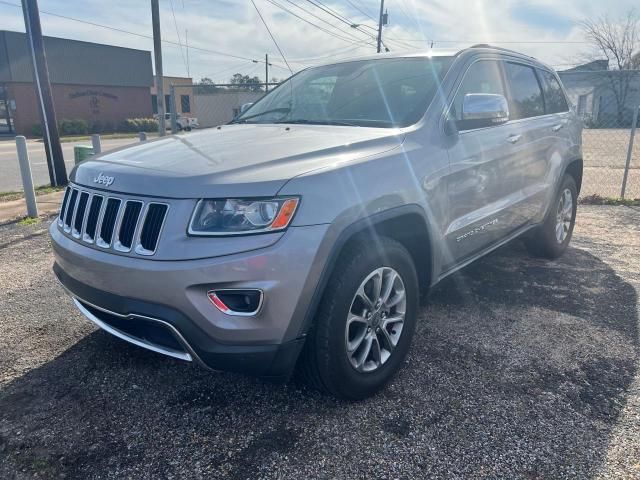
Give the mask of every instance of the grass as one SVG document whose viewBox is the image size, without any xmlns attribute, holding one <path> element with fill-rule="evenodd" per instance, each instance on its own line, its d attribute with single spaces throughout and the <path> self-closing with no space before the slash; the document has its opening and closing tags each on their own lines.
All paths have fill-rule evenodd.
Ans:
<svg viewBox="0 0 640 480">
<path fill-rule="evenodd" d="M 101 140 L 118 139 L 138 138 L 139 133 L 106 133 L 100 134 Z M 91 142 L 91 135 L 72 135 L 60 137 L 61 144 L 62 143 L 79 142 L 84 141 Z M 155 132 L 153 133 L 147 133 L 147 137 L 151 138 L 158 135 Z M 43 137 L 36 137 L 35 140 L 39 142 L 43 141 Z"/>
<path fill-rule="evenodd" d="M 580 198 L 579 204 L 594 205 L 602 205 L 625 206 L 640 206 L 640 198 L 632 199 L 625 199 L 614 197 L 603 197 L 599 195 L 595 194 Z"/>
<path fill-rule="evenodd" d="M 24 193 L 21 191 L 13 191 L 9 192 L 0 192 L 0 203 L 5 202 L 17 200 L 24 198 Z M 37 196 L 53 193 L 59 191 L 64 190 L 64 187 L 52 187 L 48 185 L 44 185 L 35 188 L 36 197 Z"/>
<path fill-rule="evenodd" d="M 22 226 L 27 226 L 36 224 L 40 222 L 40 218 L 38 217 L 25 217 L 19 221 L 18 224 Z"/>
<path fill-rule="evenodd" d="M 101 140 L 118 139 L 137 138 L 139 134 L 137 133 L 111 133 L 109 134 L 100 134 Z M 62 143 L 74 142 L 81 141 L 91 141 L 91 135 L 79 135 L 77 136 L 69 136 L 61 137 L 60 139 Z M 147 137 L 152 137 L 158 134 L 155 133 L 147 133 Z"/>
</svg>

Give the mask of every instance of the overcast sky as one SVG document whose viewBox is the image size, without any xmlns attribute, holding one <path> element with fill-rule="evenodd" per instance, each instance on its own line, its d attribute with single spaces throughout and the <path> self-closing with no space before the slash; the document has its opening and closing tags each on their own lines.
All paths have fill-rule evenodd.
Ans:
<svg viewBox="0 0 640 480">
<path fill-rule="evenodd" d="M 613 0 L 598 2 L 591 0 L 386 0 L 390 24 L 385 28 L 383 38 L 392 51 L 427 49 L 433 40 L 435 48 L 462 48 L 471 44 L 490 42 L 530 54 L 560 69 L 574 63 L 588 47 L 577 24 L 581 19 L 603 15 L 620 16 L 637 3 L 632 0 Z M 273 63 L 269 76 L 281 78 L 289 75 L 284 62 L 250 0 L 160 0 L 165 75 L 186 76 L 188 62 L 190 75 L 196 80 L 206 76 L 218 81 L 225 81 L 236 72 L 264 77 L 264 63 L 252 63 L 251 59 L 263 61 L 266 52 Z M 294 71 L 306 66 L 341 58 L 374 53 L 375 20 L 380 0 L 289 0 L 254 0 Z M 152 50 L 150 0 L 39 0 L 44 35 L 56 36 L 147 50 Z M 25 31 L 19 0 L 0 0 L 0 30 Z M 72 19 L 94 23 L 122 30 L 116 31 Z M 344 20 L 362 25 L 357 30 L 350 27 Z M 182 46 L 188 35 L 189 50 Z M 291 14 L 294 13 L 314 24 L 307 23 Z M 331 13 L 321 10 L 324 5 Z"/>
</svg>

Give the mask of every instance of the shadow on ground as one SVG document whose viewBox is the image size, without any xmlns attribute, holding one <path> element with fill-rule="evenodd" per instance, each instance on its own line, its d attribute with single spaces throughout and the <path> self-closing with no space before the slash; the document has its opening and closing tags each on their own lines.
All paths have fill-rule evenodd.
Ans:
<svg viewBox="0 0 640 480">
<path fill-rule="evenodd" d="M 638 334 L 636 290 L 596 256 L 574 247 L 557 263 L 527 258 L 520 243 L 513 243 L 446 280 L 433 290 L 416 334 L 410 358 L 400 375 L 379 397 L 351 405 L 322 396 L 295 383 L 283 386 L 223 373 L 212 373 L 138 349 L 96 330 L 61 355 L 3 387 L 0 394 L 0 477 L 92 477 L 325 478 L 421 478 L 432 476 L 549 478 L 593 476 L 602 464 L 611 435 L 636 372 Z"/>
</svg>

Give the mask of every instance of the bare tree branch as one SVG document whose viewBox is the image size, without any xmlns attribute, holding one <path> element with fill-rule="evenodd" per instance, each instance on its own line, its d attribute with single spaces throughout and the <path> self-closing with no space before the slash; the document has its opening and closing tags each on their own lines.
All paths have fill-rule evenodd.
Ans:
<svg viewBox="0 0 640 480">
<path fill-rule="evenodd" d="M 580 23 L 585 36 L 592 45 L 593 52 L 591 56 L 592 61 L 604 58 L 609 62 L 609 71 L 605 74 L 599 73 L 600 78 L 606 81 L 614 96 L 618 113 L 618 123 L 622 124 L 624 117 L 624 111 L 632 79 L 638 75 L 637 69 L 640 65 L 640 17 L 635 9 L 631 9 L 623 17 L 613 20 L 607 15 L 594 19 L 586 19 Z"/>
</svg>

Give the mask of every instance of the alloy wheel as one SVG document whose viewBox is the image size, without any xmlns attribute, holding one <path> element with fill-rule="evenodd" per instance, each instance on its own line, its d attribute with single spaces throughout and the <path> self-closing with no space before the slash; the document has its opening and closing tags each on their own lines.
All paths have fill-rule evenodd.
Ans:
<svg viewBox="0 0 640 480">
<path fill-rule="evenodd" d="M 390 357 L 398 343 L 403 329 L 405 319 L 407 302 L 404 282 L 398 272 L 388 267 L 383 267 L 375 270 L 366 277 L 357 290 L 352 300 L 346 324 L 345 336 L 346 352 L 352 366 L 359 372 L 372 372 L 381 367 Z"/>
<path fill-rule="evenodd" d="M 564 189 L 560 196 L 557 209 L 555 234 L 557 242 L 561 244 L 564 242 L 569 233 L 573 215 L 573 197 L 570 189 Z"/>
</svg>

